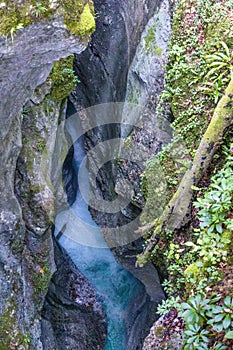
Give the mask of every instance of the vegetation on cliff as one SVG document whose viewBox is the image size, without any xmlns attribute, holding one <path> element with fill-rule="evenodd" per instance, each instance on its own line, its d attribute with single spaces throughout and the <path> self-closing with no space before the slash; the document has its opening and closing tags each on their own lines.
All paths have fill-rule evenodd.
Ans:
<svg viewBox="0 0 233 350">
<path fill-rule="evenodd" d="M 69 57 L 58 60 L 60 61 L 55 62 L 53 69 L 50 74 L 47 81 L 51 81 L 51 89 L 49 98 L 53 98 L 51 99 L 58 102 L 61 102 L 69 95 L 76 85 L 78 81 L 79 81 L 77 77 L 74 73 L 73 67 L 73 63 L 74 55 L 70 55 Z"/>
<path fill-rule="evenodd" d="M 162 150 L 155 158 L 154 162 L 156 170 L 156 158 L 163 168 L 168 185 L 167 205 L 160 217 L 149 223 L 143 218 L 144 227 L 139 228 L 140 232 L 145 234 L 146 244 L 143 254 L 138 257 L 138 265 L 143 264 L 150 258 L 157 267 L 166 266 L 168 277 L 163 284 L 169 298 L 159 308 L 160 314 L 165 313 L 172 307 L 177 308 L 186 323 L 183 346 L 186 350 L 199 349 L 228 349 L 232 346 L 233 332 L 233 300 L 228 296 L 232 294 L 232 281 L 229 277 L 232 270 L 232 236 L 233 224 L 232 217 L 233 195 L 233 148 L 232 139 L 233 109 L 233 69 L 232 65 L 233 45 L 233 1 L 194 1 L 188 0 L 179 2 L 173 23 L 173 33 L 171 37 L 169 59 L 167 69 L 166 90 L 161 98 L 170 104 L 175 120 L 173 124 L 176 136 L 173 143 Z M 178 157 L 183 160 L 178 167 L 173 154 L 182 142 L 185 152 Z M 149 176 L 149 184 L 153 178 L 151 161 L 143 177 Z M 189 167 L 189 159 L 193 161 Z"/>
<path fill-rule="evenodd" d="M 76 1 L 68 0 L 67 1 L 61 0 L 52 1 L 46 0 L 30 0 L 18 1 L 6 0 L 0 2 L 0 35 L 11 35 L 12 41 L 17 30 L 23 29 L 31 24 L 42 20 L 47 21 L 55 17 L 62 16 L 64 23 L 72 34 L 79 36 L 87 36 L 92 34 L 95 29 L 94 10 L 93 2 L 90 0 L 74 0 Z"/>
</svg>

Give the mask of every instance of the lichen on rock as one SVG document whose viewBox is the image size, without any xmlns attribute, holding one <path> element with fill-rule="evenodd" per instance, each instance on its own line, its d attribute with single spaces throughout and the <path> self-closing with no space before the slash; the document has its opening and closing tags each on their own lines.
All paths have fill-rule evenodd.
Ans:
<svg viewBox="0 0 233 350">
<path fill-rule="evenodd" d="M 150 333 L 144 341 L 143 350 L 177 350 L 181 349 L 182 341 L 182 334 L 180 327 L 176 327 L 180 324 L 181 319 L 178 316 L 176 310 L 170 310 L 169 313 L 161 317 L 155 322 L 150 331 Z"/>
<path fill-rule="evenodd" d="M 0 349 L 3 350 L 7 350 L 13 347 L 14 346 L 18 348 L 18 349 L 27 350 L 29 349 L 30 341 L 30 336 L 29 336 L 26 331 L 23 335 L 18 327 L 17 320 L 17 305 L 15 300 L 9 299 L 4 313 L 1 315 L 0 324 Z"/>
</svg>

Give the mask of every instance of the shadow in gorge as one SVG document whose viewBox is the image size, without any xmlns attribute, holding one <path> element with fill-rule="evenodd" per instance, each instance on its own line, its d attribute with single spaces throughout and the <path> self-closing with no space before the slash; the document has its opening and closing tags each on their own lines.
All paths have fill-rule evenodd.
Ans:
<svg viewBox="0 0 233 350">
<path fill-rule="evenodd" d="M 152 293 L 147 293 L 146 289 L 142 282 L 131 273 L 123 268 L 115 259 L 114 255 L 108 247 L 99 228 L 92 218 L 88 208 L 88 204 L 83 197 L 79 190 L 79 186 L 82 185 L 86 192 L 84 197 L 88 199 L 89 185 L 89 176 L 88 171 L 83 161 L 85 155 L 84 144 L 84 138 L 82 137 L 74 142 L 72 151 L 73 157 L 72 164 L 66 161 L 64 167 L 70 166 L 65 170 L 64 174 L 68 174 L 70 168 L 70 174 L 73 174 L 77 180 L 79 170 L 82 165 L 84 169 L 77 185 L 77 181 L 71 180 L 72 176 L 68 177 L 69 181 L 63 179 L 69 192 L 71 188 L 71 183 L 75 183 L 74 193 L 77 188 L 76 198 L 69 210 L 65 210 L 58 213 L 55 223 L 56 227 L 55 236 L 59 233 L 65 225 L 65 230 L 59 241 L 59 242 L 67 252 L 77 267 L 88 279 L 96 291 L 98 300 L 101 302 L 106 312 L 108 328 L 105 350 L 126 350 L 141 349 L 143 341 L 156 317 L 156 306 L 163 296 L 161 288 L 158 288 L 156 295 Z M 155 285 L 159 285 L 158 281 L 154 281 Z M 76 303 L 80 302 L 77 296 Z M 75 196 L 72 194 L 70 200 Z M 154 276 L 150 275 L 152 281 Z M 70 154 L 67 159 L 71 159 Z M 148 274 L 147 269 L 144 274 Z"/>
<path fill-rule="evenodd" d="M 66 225 L 59 242 L 66 250 L 77 267 L 90 282 L 97 294 L 97 299 L 103 306 L 107 315 L 108 331 L 107 340 L 104 346 L 100 345 L 100 349 L 111 350 L 138 350 L 142 348 L 143 342 L 156 318 L 156 306 L 164 296 L 161 288 L 156 270 L 149 264 L 142 269 L 135 269 L 135 256 L 141 248 L 141 242 L 136 242 L 135 247 L 117 247 L 113 254 L 106 244 L 99 227 L 93 219 L 88 209 L 88 204 L 83 198 L 79 190 L 77 173 L 85 153 L 84 148 L 88 150 L 96 146 L 96 141 L 99 137 L 103 140 L 117 137 L 121 134 L 120 126 L 113 128 L 110 122 L 107 127 L 89 131 L 85 139 L 74 140 L 73 146 L 70 150 L 64 164 L 63 173 L 64 181 L 67 192 L 70 208 L 58 213 L 56 220 L 56 235 Z M 75 57 L 74 67 L 80 82 L 69 98 L 72 103 L 68 105 L 67 116 L 73 115 L 77 111 L 99 104 L 111 102 L 124 101 L 126 92 L 128 70 L 135 54 L 138 43 L 145 25 L 160 5 L 161 0 L 125 0 L 95 0 L 95 10 L 97 14 L 97 28 L 88 47 L 82 54 Z M 97 176 L 98 190 L 107 198 L 112 198 L 108 192 L 114 185 L 114 167 L 109 163 Z M 89 190 L 88 174 L 91 170 L 89 166 L 83 173 L 82 180 L 87 195 Z M 99 348 L 93 342 L 81 345 L 86 349 L 95 350 Z M 98 114 L 95 125 L 102 125 L 103 116 Z M 83 300 L 78 294 L 75 299 L 75 303 L 82 305 Z M 67 349 L 66 345 L 60 344 L 60 349 Z M 98 220 L 99 226 L 104 226 L 102 222 Z M 77 339 L 81 329 L 77 329 Z M 111 222 L 113 227 L 115 222 Z M 70 325 L 65 325 L 68 329 Z"/>
</svg>

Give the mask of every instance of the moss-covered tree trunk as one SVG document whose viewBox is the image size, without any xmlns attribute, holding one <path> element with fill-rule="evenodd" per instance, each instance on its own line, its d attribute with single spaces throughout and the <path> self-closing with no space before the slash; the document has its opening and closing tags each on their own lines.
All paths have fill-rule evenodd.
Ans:
<svg viewBox="0 0 233 350">
<path fill-rule="evenodd" d="M 137 233 L 143 233 L 152 228 L 155 227 L 154 235 L 142 256 L 142 261 L 145 259 L 154 247 L 157 242 L 156 234 L 160 233 L 162 230 L 167 229 L 173 230 L 178 229 L 185 225 L 190 219 L 190 215 L 191 203 L 193 195 L 193 186 L 197 185 L 204 173 L 207 169 L 218 147 L 227 128 L 233 124 L 233 80 L 232 78 L 226 90 L 224 95 L 219 102 L 216 108 L 212 119 L 204 135 L 196 152 L 192 165 L 185 174 L 177 190 L 160 217 L 156 221 L 138 229 Z"/>
</svg>

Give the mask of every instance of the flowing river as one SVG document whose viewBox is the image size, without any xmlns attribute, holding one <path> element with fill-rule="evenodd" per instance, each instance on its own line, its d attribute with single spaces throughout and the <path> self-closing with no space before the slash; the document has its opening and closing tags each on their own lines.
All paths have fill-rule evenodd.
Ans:
<svg viewBox="0 0 233 350">
<path fill-rule="evenodd" d="M 100 230 L 92 218 L 88 209 L 88 205 L 78 189 L 76 200 L 70 209 L 60 212 L 56 218 L 56 235 L 66 223 L 66 228 L 64 233 L 59 240 L 60 244 L 64 247 L 80 271 L 87 277 L 94 287 L 107 315 L 108 329 L 107 341 L 104 350 L 127 350 L 126 344 L 130 329 L 131 310 L 139 308 L 138 304 L 142 303 L 145 298 L 145 289 L 142 283 L 117 263 L 110 249 L 108 248 Z M 82 137 L 74 143 L 74 152 L 73 165 L 76 172 L 82 167 L 81 177 L 79 175 L 79 185 L 81 183 L 86 192 L 84 197 L 87 198 L 89 190 L 89 175 L 84 162 L 85 154 Z"/>
</svg>

